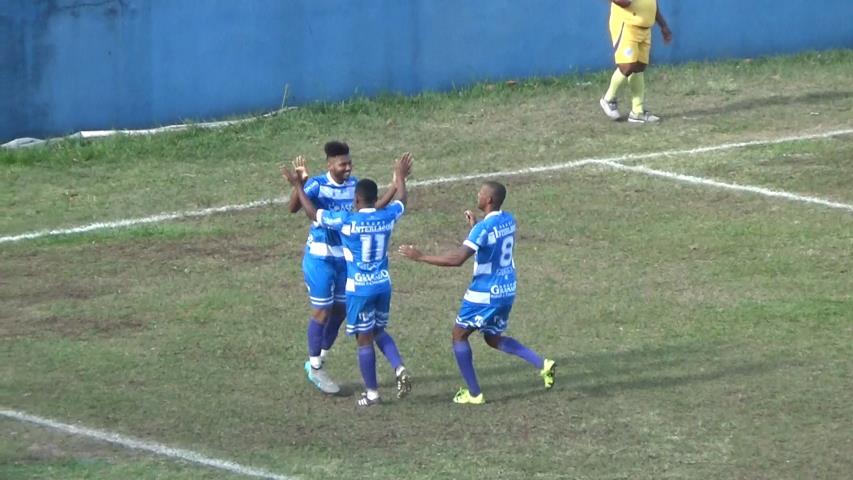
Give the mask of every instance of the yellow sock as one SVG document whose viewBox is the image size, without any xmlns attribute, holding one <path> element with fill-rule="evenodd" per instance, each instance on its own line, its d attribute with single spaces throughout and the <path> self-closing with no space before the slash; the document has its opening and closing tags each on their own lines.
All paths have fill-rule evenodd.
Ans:
<svg viewBox="0 0 853 480">
<path fill-rule="evenodd" d="M 603 98 L 607 101 L 612 101 L 616 96 L 620 88 L 627 78 L 617 67 L 611 78 L 610 84 L 608 89 Z"/>
<path fill-rule="evenodd" d="M 632 93 L 632 112 L 636 114 L 644 112 L 644 105 L 643 107 L 645 90 L 644 73 L 640 72 L 638 73 L 634 73 L 627 79 Z"/>
</svg>

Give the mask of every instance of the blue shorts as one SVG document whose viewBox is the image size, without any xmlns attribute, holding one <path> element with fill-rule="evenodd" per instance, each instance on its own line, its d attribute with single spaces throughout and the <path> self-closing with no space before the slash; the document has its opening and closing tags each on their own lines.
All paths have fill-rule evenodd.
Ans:
<svg viewBox="0 0 853 480">
<path fill-rule="evenodd" d="M 373 332 L 377 328 L 386 328 L 389 320 L 391 293 L 390 291 L 368 296 L 360 296 L 350 295 L 346 297 L 347 317 L 346 315 L 347 323 L 346 331 L 347 335 L 361 334 Z"/>
<path fill-rule="evenodd" d="M 512 308 L 512 304 L 502 305 L 481 305 L 463 301 L 456 319 L 456 324 L 463 328 L 471 330 L 478 330 L 485 335 L 499 335 L 506 331 L 508 325 L 509 315 Z"/>
<path fill-rule="evenodd" d="M 344 258 L 320 258 L 305 254 L 302 264 L 305 284 L 308 290 L 309 300 L 313 308 L 330 308 L 335 302 L 342 303 L 346 300 L 345 290 L 346 280 L 346 264 Z"/>
</svg>

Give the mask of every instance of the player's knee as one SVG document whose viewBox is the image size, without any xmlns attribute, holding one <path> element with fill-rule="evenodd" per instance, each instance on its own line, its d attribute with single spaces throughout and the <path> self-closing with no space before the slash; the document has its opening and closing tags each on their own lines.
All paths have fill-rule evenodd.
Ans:
<svg viewBox="0 0 853 480">
<path fill-rule="evenodd" d="M 312 308 L 312 316 L 317 322 L 324 325 L 330 316 L 330 308 Z"/>
<path fill-rule="evenodd" d="M 452 339 L 453 343 L 464 341 L 468 340 L 468 337 L 472 331 L 462 328 L 458 326 L 454 326 L 452 333 Z"/>
<path fill-rule="evenodd" d="M 371 333 L 366 333 L 362 334 L 357 334 L 357 344 L 359 347 L 364 346 L 368 346 L 372 344 L 374 340 L 374 335 Z"/>
<path fill-rule="evenodd" d="M 495 349 L 500 349 L 500 342 L 501 338 L 500 335 L 485 335 L 484 338 L 485 342 L 491 347 Z"/>
<path fill-rule="evenodd" d="M 618 67 L 621 73 L 626 76 L 629 76 L 634 73 L 640 73 L 644 71 L 647 65 L 641 62 L 634 62 L 632 63 L 619 64 Z"/>
</svg>

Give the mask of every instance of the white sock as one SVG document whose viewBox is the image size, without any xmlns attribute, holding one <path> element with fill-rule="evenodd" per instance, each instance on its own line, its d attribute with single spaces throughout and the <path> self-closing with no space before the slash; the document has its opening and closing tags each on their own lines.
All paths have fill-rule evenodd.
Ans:
<svg viewBox="0 0 853 480">
<path fill-rule="evenodd" d="M 405 366 L 402 365 L 396 369 L 395 373 L 398 377 L 404 370 L 405 372 Z"/>
<path fill-rule="evenodd" d="M 322 366 L 322 361 L 320 356 L 311 356 L 310 358 L 309 356 L 309 361 L 312 368 L 316 369 L 320 369 Z"/>
<path fill-rule="evenodd" d="M 322 349 L 320 353 L 320 358 L 323 363 L 325 362 L 328 352 L 328 350 L 324 349 Z"/>
<path fill-rule="evenodd" d="M 379 398 L 379 394 L 378 390 L 366 389 L 367 397 L 370 400 L 375 400 Z"/>
</svg>

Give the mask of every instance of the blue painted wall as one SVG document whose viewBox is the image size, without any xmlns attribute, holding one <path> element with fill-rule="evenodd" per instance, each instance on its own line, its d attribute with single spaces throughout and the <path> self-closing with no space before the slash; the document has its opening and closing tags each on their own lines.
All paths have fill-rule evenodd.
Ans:
<svg viewBox="0 0 853 480">
<path fill-rule="evenodd" d="M 611 67 L 611 56 L 606 29 L 608 1 L 599 0 L 0 0 L 0 141 L 22 136 L 49 136 L 85 129 L 150 127 L 189 119 L 202 120 L 279 108 L 285 85 L 289 85 L 288 105 L 387 92 L 413 93 L 424 90 L 442 90 L 483 80 L 553 75 Z M 676 36 L 673 45 L 665 48 L 657 35 L 652 61 L 664 63 L 796 52 L 809 49 L 853 48 L 853 3 L 847 0 L 659 0 Z"/>
</svg>

